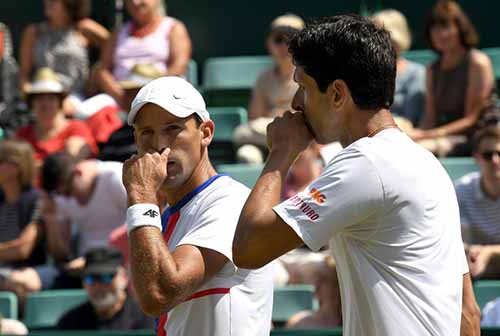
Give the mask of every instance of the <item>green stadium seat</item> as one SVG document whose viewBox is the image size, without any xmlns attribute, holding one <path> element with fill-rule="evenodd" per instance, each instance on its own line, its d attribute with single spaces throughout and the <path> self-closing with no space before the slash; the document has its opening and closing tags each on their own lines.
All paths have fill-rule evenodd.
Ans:
<svg viewBox="0 0 500 336">
<path fill-rule="evenodd" d="M 436 59 L 437 57 L 436 53 L 435 53 L 431 50 L 427 49 L 424 49 L 420 50 L 411 50 L 404 53 L 403 52 L 403 57 L 411 61 L 422 64 L 422 65 L 426 65 L 430 63 Z"/>
<path fill-rule="evenodd" d="M 340 326 L 339 328 L 329 329 L 308 329 L 310 330 L 304 329 L 276 329 L 271 331 L 271 336 L 342 336 L 342 329 Z"/>
<path fill-rule="evenodd" d="M 226 164 L 224 165 L 218 165 L 217 168 L 218 173 L 222 174 L 226 174 L 250 188 L 253 188 L 262 171 L 263 165 L 259 164 Z"/>
<path fill-rule="evenodd" d="M 1 292 L 0 293 L 0 313 L 3 317 L 7 318 L 16 319 L 18 318 L 18 305 L 17 296 L 12 292 L 7 292 L 3 291 Z"/>
<path fill-rule="evenodd" d="M 487 303 L 495 299 L 500 296 L 500 280 L 482 280 L 474 283 L 473 288 L 474 286 L 474 291 L 478 305 L 479 304 L 481 311 Z"/>
<path fill-rule="evenodd" d="M 236 162 L 236 149 L 233 142 L 233 134 L 236 127 L 247 122 L 247 113 L 246 109 L 239 107 L 208 107 L 211 117 L 215 124 L 215 131 L 214 138 L 209 148 L 209 155 L 211 160 L 214 165 L 225 164 L 231 164 Z"/>
<path fill-rule="evenodd" d="M 314 286 L 308 285 L 291 285 L 274 289 L 274 300 L 272 318 L 273 322 L 278 323 L 284 323 L 294 314 L 300 311 L 307 310 L 313 310 L 317 309 L 314 298 Z"/>
<path fill-rule="evenodd" d="M 500 78 L 500 48 L 485 48 L 481 50 L 483 51 L 488 55 L 491 60 L 493 67 L 495 79 L 498 81 Z"/>
<path fill-rule="evenodd" d="M 72 289 L 70 290 L 48 290 L 34 293 L 28 296 L 26 303 L 24 323 L 30 329 L 43 329 L 55 327 L 60 317 L 69 310 L 79 305 L 87 300 L 87 295 L 84 289 Z"/>
<path fill-rule="evenodd" d="M 499 336 L 500 334 L 500 327 L 483 327 L 482 326 L 480 335 L 483 336 Z"/>
<path fill-rule="evenodd" d="M 74 330 L 76 331 L 68 330 L 63 331 L 49 330 L 44 331 L 30 331 L 28 336 L 155 336 L 154 330 L 128 330 L 124 331 L 122 330 L 106 330 L 102 331 L 90 330 Z"/>
<path fill-rule="evenodd" d="M 196 61 L 195 61 L 192 59 L 191 59 L 188 64 L 188 66 L 186 74 L 186 80 L 190 82 L 194 87 L 198 87 L 199 84 L 198 79 L 198 67 Z"/>
<path fill-rule="evenodd" d="M 208 109 L 211 118 L 214 122 L 216 127 L 215 129 L 214 140 L 219 140 L 232 142 L 234 130 L 240 125 L 248 123 L 248 114 L 245 108 L 239 107 L 209 107 Z"/>
<path fill-rule="evenodd" d="M 469 173 L 474 171 L 478 171 L 479 169 L 477 165 L 472 157 L 450 157 L 448 158 L 444 158 L 440 159 L 440 161 L 452 180 L 455 181 L 461 177 Z"/>
<path fill-rule="evenodd" d="M 272 65 L 272 59 L 268 56 L 239 56 L 237 57 L 224 57 L 210 58 L 205 62 L 203 72 L 203 90 L 207 105 L 212 106 L 248 106 L 249 101 L 252 89 L 259 74 Z"/>
</svg>

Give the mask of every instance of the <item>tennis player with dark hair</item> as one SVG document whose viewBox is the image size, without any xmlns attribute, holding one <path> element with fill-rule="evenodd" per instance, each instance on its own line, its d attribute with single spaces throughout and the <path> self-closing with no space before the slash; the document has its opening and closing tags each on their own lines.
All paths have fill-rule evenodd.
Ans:
<svg viewBox="0 0 500 336">
<path fill-rule="evenodd" d="M 397 128 L 389 110 L 393 101 L 396 70 L 396 56 L 388 32 L 362 17 L 344 14 L 308 27 L 293 37 L 288 46 L 297 67 L 293 78 L 300 85 L 291 107 L 298 113 L 287 112 L 268 126 L 269 157 L 262 174 L 243 208 L 233 243 L 233 257 L 237 266 L 248 268 L 259 267 L 303 244 L 316 251 L 328 244 L 336 261 L 342 300 L 344 334 L 377 336 L 398 335 L 459 335 L 463 304 L 463 334 L 474 335 L 479 332 L 478 310 L 473 294 L 462 242 L 458 206 L 452 182 L 439 162 L 432 154 L 415 143 Z M 314 139 L 322 145 L 339 139 L 344 148 L 327 166 L 322 174 L 302 192 L 280 203 L 280 195 L 287 172 L 294 160 Z"/>
</svg>

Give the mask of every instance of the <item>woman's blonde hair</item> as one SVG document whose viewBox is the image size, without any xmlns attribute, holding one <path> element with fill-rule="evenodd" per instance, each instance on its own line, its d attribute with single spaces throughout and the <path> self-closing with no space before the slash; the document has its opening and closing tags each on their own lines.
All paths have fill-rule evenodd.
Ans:
<svg viewBox="0 0 500 336">
<path fill-rule="evenodd" d="M 406 19 L 404 15 L 400 12 L 394 9 L 386 9 L 388 10 L 383 10 L 373 15 L 372 20 L 380 25 L 390 33 L 392 41 L 397 45 L 398 52 L 403 52 L 409 50 L 411 43 L 412 38 L 410 30 Z"/>
<path fill-rule="evenodd" d="M 0 143 L 0 162 L 7 162 L 12 163 L 18 166 L 20 173 L 19 181 L 23 187 L 31 187 L 33 184 L 35 176 L 35 170 L 34 153 L 30 144 L 24 141 L 16 140 L 2 140 Z"/>
</svg>

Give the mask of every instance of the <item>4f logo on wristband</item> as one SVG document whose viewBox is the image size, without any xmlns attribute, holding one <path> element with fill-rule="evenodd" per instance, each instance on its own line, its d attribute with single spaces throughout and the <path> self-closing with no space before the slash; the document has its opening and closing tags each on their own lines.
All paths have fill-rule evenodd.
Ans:
<svg viewBox="0 0 500 336">
<path fill-rule="evenodd" d="M 144 216 L 148 216 L 152 218 L 154 218 L 160 214 L 156 211 L 151 209 L 147 211 L 142 215 Z"/>
</svg>

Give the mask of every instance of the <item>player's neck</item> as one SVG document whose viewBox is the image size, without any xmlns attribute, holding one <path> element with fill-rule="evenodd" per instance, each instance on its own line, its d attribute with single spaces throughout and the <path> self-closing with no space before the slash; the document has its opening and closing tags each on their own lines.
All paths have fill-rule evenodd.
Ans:
<svg viewBox="0 0 500 336">
<path fill-rule="evenodd" d="M 382 109 L 377 111 L 363 111 L 359 110 L 352 113 L 351 121 L 348 125 L 348 138 L 342 142 L 343 148 L 364 137 L 371 137 L 388 128 L 398 128 L 389 110 L 385 109 Z"/>
<path fill-rule="evenodd" d="M 209 160 L 207 155 L 207 157 L 203 158 L 200 162 L 195 168 L 192 175 L 189 178 L 183 185 L 178 188 L 168 190 L 164 190 L 167 197 L 167 201 L 170 206 L 177 204 L 182 198 L 202 184 L 206 181 L 213 176 L 217 174 L 215 170 Z"/>
</svg>

